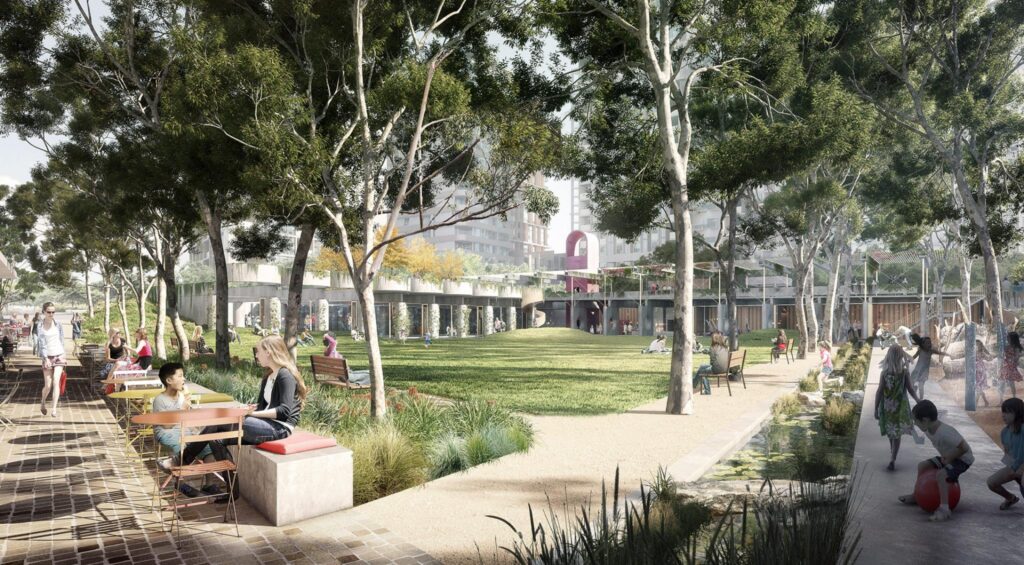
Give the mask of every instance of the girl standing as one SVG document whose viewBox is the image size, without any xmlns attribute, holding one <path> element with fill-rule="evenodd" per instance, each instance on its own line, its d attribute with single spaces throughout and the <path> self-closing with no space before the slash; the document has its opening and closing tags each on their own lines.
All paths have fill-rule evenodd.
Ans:
<svg viewBox="0 0 1024 565">
<path fill-rule="evenodd" d="M 30 341 L 34 354 L 38 354 L 38 329 L 39 323 L 42 321 L 39 312 L 35 313 L 31 322 L 30 331 Z M 44 308 L 45 311 L 45 305 Z"/>
<path fill-rule="evenodd" d="M 831 344 L 826 341 L 819 342 L 820 368 L 818 376 L 819 391 L 823 392 L 825 379 L 829 378 L 833 371 L 833 364 L 831 354 Z"/>
<path fill-rule="evenodd" d="M 900 447 L 902 435 L 913 433 L 913 421 L 908 396 L 913 397 L 915 401 L 919 401 L 909 378 L 906 354 L 899 345 L 891 345 L 881 365 L 880 382 L 876 392 L 874 416 L 879 423 L 881 434 L 890 440 L 891 458 L 887 469 L 891 471 L 895 469 L 895 462 Z"/>
<path fill-rule="evenodd" d="M 46 402 L 47 397 L 52 389 L 52 405 L 49 412 L 52 417 L 58 417 L 57 407 L 60 393 L 60 382 L 66 362 L 64 346 L 63 347 L 64 337 L 62 326 L 54 319 L 56 309 L 52 302 L 48 302 L 43 305 L 44 319 L 35 326 L 35 332 L 37 336 L 37 348 L 42 361 L 42 370 L 44 383 L 41 400 L 41 413 L 45 416 L 48 412 Z"/>
<path fill-rule="evenodd" d="M 1015 383 L 1020 382 L 1023 378 L 1019 369 L 1019 363 L 1022 352 L 1022 347 L 1019 334 L 1016 332 L 1010 332 L 1007 337 L 1007 345 L 1005 349 L 1004 357 L 1001 372 L 1000 394 L 1002 395 L 1006 385 L 1008 383 L 1011 389 L 1012 396 L 1016 398 L 1016 390 Z"/>
<path fill-rule="evenodd" d="M 1021 486 L 1024 473 L 1024 431 L 1022 427 L 1024 423 L 1024 400 L 1017 398 L 1012 398 L 1002 402 L 1001 411 L 1005 427 L 1001 432 L 1001 440 L 1004 450 L 1003 467 L 988 478 L 987 483 L 990 490 L 1004 498 L 1003 503 L 999 506 L 999 510 L 1007 510 L 1019 501 L 1018 497 L 1009 493 L 1003 485 L 1011 481 L 1016 483 L 1024 496 L 1024 486 Z"/>
<path fill-rule="evenodd" d="M 933 354 L 943 356 L 948 355 L 944 352 L 933 348 L 931 339 L 925 335 L 920 338 L 920 345 L 914 356 L 917 360 L 912 373 L 911 378 L 917 389 L 917 397 L 921 399 L 925 399 L 924 390 L 924 386 L 928 379 L 931 363 L 931 358 Z"/>
</svg>

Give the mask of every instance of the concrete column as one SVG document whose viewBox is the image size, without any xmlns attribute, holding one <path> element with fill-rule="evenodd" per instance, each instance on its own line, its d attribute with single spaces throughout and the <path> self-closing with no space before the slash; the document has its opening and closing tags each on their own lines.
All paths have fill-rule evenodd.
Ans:
<svg viewBox="0 0 1024 565">
<path fill-rule="evenodd" d="M 653 305 L 651 301 L 647 301 L 639 313 L 640 317 L 640 335 L 653 335 Z"/>
<path fill-rule="evenodd" d="M 482 335 L 487 336 L 491 335 L 493 333 L 494 325 L 494 310 L 492 305 L 488 305 L 484 307 L 484 314 L 482 323 L 484 327 L 482 329 Z"/>
<path fill-rule="evenodd" d="M 228 326 L 234 326 L 236 325 L 234 316 L 235 312 L 233 303 L 229 302 L 228 305 Z"/>
<path fill-rule="evenodd" d="M 428 330 L 433 337 L 441 336 L 442 329 L 440 326 L 440 305 L 436 304 L 430 304 L 429 311 Z"/>
<path fill-rule="evenodd" d="M 762 329 L 768 329 L 773 327 L 771 317 L 772 305 L 766 302 L 762 304 Z"/>
<path fill-rule="evenodd" d="M 277 297 L 273 297 L 269 299 L 269 326 L 264 326 L 267 329 L 280 331 L 281 325 L 281 300 Z"/>
<path fill-rule="evenodd" d="M 717 304 L 717 320 L 718 330 L 724 333 L 729 332 L 728 323 L 727 308 L 725 302 Z"/>
<path fill-rule="evenodd" d="M 216 319 L 216 295 L 210 295 L 207 307 L 207 311 L 206 324 L 207 328 L 211 328 L 215 327 Z"/>
<path fill-rule="evenodd" d="M 505 322 L 507 331 L 512 331 L 517 329 L 517 320 L 518 313 L 516 307 L 507 307 L 506 314 L 504 322 Z"/>
<path fill-rule="evenodd" d="M 866 305 L 862 306 L 865 310 L 862 314 L 863 324 L 863 339 L 867 340 L 870 337 L 874 335 L 873 304 L 873 298 L 869 296 Z"/>
<path fill-rule="evenodd" d="M 407 338 L 409 335 L 409 317 L 407 305 L 405 302 L 399 302 L 393 305 L 392 312 L 393 321 L 392 330 L 393 337 L 400 337 L 404 334 Z"/>
<path fill-rule="evenodd" d="M 976 332 L 976 325 L 972 323 L 965 326 L 965 410 L 970 411 L 976 410 L 976 405 L 975 378 L 977 361 L 975 348 Z"/>
<path fill-rule="evenodd" d="M 243 302 L 237 306 L 234 310 L 233 322 L 235 327 L 238 328 L 243 326 L 245 321 L 245 317 L 252 303 L 247 302 Z"/>
<path fill-rule="evenodd" d="M 317 302 L 317 326 L 315 330 L 325 332 L 329 330 L 329 302 L 325 299 L 319 299 Z"/>
<path fill-rule="evenodd" d="M 457 337 L 462 338 L 467 337 L 469 329 L 469 308 L 464 304 L 453 307 L 453 311 L 455 326 Z"/>
</svg>

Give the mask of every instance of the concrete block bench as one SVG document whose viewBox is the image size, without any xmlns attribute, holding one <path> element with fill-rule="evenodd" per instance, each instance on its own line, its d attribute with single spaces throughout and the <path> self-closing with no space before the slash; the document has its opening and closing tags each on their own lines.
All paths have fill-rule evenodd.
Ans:
<svg viewBox="0 0 1024 565">
<path fill-rule="evenodd" d="M 334 440 L 298 430 L 286 439 L 254 446 L 242 446 L 241 453 L 235 453 L 235 447 L 230 447 L 239 466 L 238 478 L 242 497 L 277 527 L 353 507 L 353 463 L 351 450 L 337 445 Z"/>
</svg>

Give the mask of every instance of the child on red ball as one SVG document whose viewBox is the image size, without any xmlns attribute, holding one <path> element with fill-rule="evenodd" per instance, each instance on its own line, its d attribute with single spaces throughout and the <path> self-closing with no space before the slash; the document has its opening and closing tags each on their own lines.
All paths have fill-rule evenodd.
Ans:
<svg viewBox="0 0 1024 565">
<path fill-rule="evenodd" d="M 912 413 L 915 423 L 926 435 L 940 455 L 918 463 L 918 474 L 930 468 L 938 469 L 936 476 L 941 504 L 929 518 L 930 521 L 943 521 L 951 518 L 949 503 L 949 483 L 957 483 L 960 475 L 967 471 L 974 462 L 974 458 L 971 448 L 955 428 L 938 420 L 938 410 L 930 400 L 923 400 L 914 406 Z M 906 504 L 917 504 L 914 494 L 899 496 L 900 501 Z"/>
</svg>

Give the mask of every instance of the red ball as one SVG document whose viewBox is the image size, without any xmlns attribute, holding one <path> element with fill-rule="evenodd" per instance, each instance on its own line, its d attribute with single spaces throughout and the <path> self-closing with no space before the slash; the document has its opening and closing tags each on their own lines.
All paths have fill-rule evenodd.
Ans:
<svg viewBox="0 0 1024 565">
<path fill-rule="evenodd" d="M 914 492 L 916 501 L 920 508 L 926 512 L 930 513 L 935 511 L 940 505 L 939 489 L 937 484 L 936 477 L 938 470 L 934 468 L 929 468 L 920 473 L 917 479 Z M 958 504 L 961 492 L 959 483 L 948 483 L 948 500 L 950 510 L 955 509 Z"/>
</svg>

